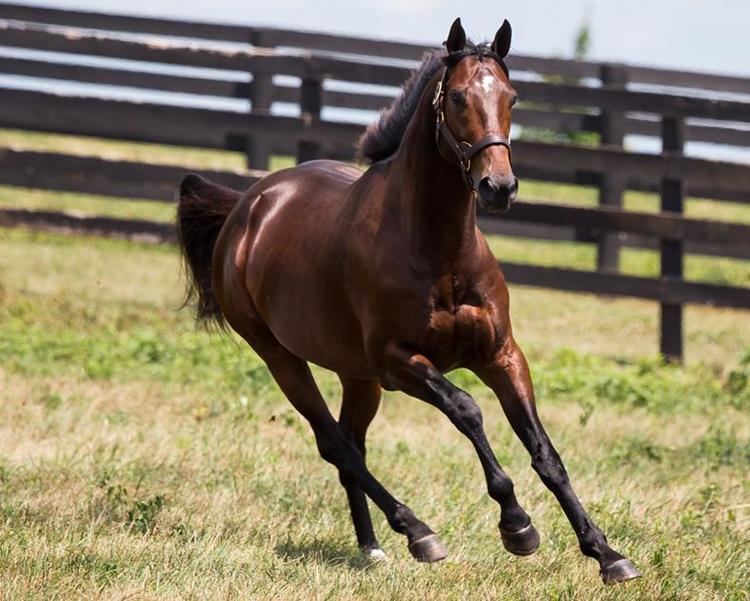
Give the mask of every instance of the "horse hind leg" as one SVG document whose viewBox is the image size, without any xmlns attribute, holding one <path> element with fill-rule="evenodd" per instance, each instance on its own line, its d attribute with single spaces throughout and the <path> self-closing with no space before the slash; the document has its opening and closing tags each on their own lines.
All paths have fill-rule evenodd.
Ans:
<svg viewBox="0 0 750 601">
<path fill-rule="evenodd" d="M 318 449 L 322 458 L 332 464 L 377 505 L 385 515 L 392 529 L 407 537 L 410 553 L 419 561 L 431 562 L 443 559 L 447 556 L 447 551 L 432 530 L 415 516 L 411 509 L 394 498 L 367 469 L 362 453 L 346 434 L 344 428 L 334 419 L 313 378 L 307 363 L 280 344 L 261 320 L 255 316 L 248 321 L 228 318 L 231 324 L 256 351 L 266 363 L 273 377 L 287 398 L 309 423 L 313 431 Z"/>
<path fill-rule="evenodd" d="M 345 433 L 356 446 L 364 459 L 366 454 L 365 440 L 367 430 L 379 407 L 381 396 L 380 384 L 375 380 L 352 379 L 339 376 L 342 384 L 343 394 L 339 423 Z M 373 560 L 385 559 L 385 555 L 381 549 L 374 532 L 366 497 L 351 475 L 339 470 L 339 477 L 347 495 L 358 544 L 364 555 Z"/>
</svg>

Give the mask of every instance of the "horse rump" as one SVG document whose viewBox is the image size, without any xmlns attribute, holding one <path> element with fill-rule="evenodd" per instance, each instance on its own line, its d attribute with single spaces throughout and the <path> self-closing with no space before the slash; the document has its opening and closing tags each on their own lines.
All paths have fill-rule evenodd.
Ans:
<svg viewBox="0 0 750 601">
<path fill-rule="evenodd" d="M 180 185 L 177 212 L 177 234 L 186 276 L 186 292 L 183 305 L 195 304 L 197 319 L 208 324 L 213 323 L 221 327 L 225 326 L 224 318 L 214 294 L 212 280 L 212 261 L 214 248 L 220 231 L 229 214 L 241 197 L 240 192 L 211 182 L 196 174 L 185 175 Z"/>
</svg>

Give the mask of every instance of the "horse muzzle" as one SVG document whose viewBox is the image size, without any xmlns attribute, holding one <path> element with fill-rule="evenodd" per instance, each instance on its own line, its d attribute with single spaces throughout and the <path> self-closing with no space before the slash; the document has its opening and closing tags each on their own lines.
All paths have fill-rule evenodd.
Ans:
<svg viewBox="0 0 750 601">
<path fill-rule="evenodd" d="M 517 195 L 519 185 L 518 179 L 512 175 L 509 177 L 489 176 L 482 179 L 476 189 L 479 208 L 487 212 L 503 213 L 508 211 L 515 199 Z"/>
</svg>

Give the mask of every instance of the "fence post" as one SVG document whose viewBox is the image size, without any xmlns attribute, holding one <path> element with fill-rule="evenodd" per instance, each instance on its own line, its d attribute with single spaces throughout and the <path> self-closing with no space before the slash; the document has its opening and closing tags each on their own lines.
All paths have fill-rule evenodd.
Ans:
<svg viewBox="0 0 750 601">
<path fill-rule="evenodd" d="M 266 114 L 270 112 L 273 101 L 273 82 L 271 73 L 259 72 L 255 71 L 250 86 L 251 113 Z M 246 139 L 246 162 L 248 167 L 261 170 L 268 170 L 270 166 L 271 145 L 269 137 L 255 134 Z M 267 47 L 272 45 L 272 40 L 261 31 L 254 31 L 251 40 L 254 47 Z"/>
<path fill-rule="evenodd" d="M 322 78 L 313 70 L 309 70 L 302 79 L 301 86 L 300 105 L 301 117 L 306 124 L 311 124 L 312 122 L 320 119 L 323 101 L 323 95 Z M 302 138 L 298 143 L 297 156 L 297 163 L 313 160 L 321 157 L 321 148 L 318 140 L 314 140 Z"/>
<path fill-rule="evenodd" d="M 602 145 L 623 147 L 625 132 L 625 113 L 608 110 L 601 113 L 599 130 Z M 614 272 L 619 271 L 620 242 L 618 232 L 600 234 L 598 242 L 597 255 L 597 271 Z M 626 182 L 620 173 L 601 173 L 598 202 L 600 206 L 621 208 L 623 203 L 623 194 Z M 603 86 L 610 88 L 616 88 L 625 89 L 628 78 L 628 71 L 625 66 L 613 64 L 603 64 L 600 70 L 600 78 Z"/>
<path fill-rule="evenodd" d="M 683 358 L 683 316 L 682 305 L 662 302 L 660 306 L 660 352 L 668 361 L 681 362 Z M 679 240 L 662 239 L 660 243 L 661 278 L 683 278 L 683 242 Z M 681 157 L 684 151 L 685 127 L 683 119 L 665 115 L 662 119 L 662 151 L 664 155 Z M 683 181 L 665 176 L 661 182 L 661 211 L 684 213 L 684 198 Z"/>
</svg>

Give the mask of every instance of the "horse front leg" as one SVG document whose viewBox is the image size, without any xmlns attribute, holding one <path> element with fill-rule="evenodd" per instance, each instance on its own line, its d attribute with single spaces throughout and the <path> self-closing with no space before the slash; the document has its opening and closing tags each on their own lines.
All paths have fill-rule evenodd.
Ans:
<svg viewBox="0 0 750 601">
<path fill-rule="evenodd" d="M 631 562 L 610 547 L 605 536 L 588 515 L 572 487 L 565 467 L 547 435 L 537 414 L 533 387 L 527 362 L 520 348 L 512 340 L 492 363 L 475 372 L 495 392 L 513 429 L 531 456 L 532 466 L 548 489 L 554 494 L 575 531 L 582 553 L 599 561 L 601 578 L 607 584 L 626 581 L 641 576 Z"/>
<path fill-rule="evenodd" d="M 460 432 L 470 440 L 476 451 L 484 471 L 489 496 L 501 506 L 500 530 L 503 543 L 507 550 L 517 555 L 530 555 L 539 547 L 539 536 L 528 515 L 519 504 L 515 496 L 513 483 L 500 466 L 484 432 L 481 409 L 470 395 L 450 383 L 426 357 L 396 344 L 390 344 L 386 350 L 386 359 L 381 381 L 389 388 L 400 390 L 434 406 L 444 413 Z"/>
</svg>

